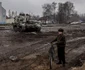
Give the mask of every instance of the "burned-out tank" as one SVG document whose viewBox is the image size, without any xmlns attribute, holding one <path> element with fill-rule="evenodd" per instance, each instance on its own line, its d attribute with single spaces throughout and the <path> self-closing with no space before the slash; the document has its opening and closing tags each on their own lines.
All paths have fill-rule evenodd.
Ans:
<svg viewBox="0 0 85 70">
<path fill-rule="evenodd" d="M 40 32 L 41 30 L 41 24 L 38 22 L 30 21 L 29 16 L 28 14 L 20 13 L 18 17 L 17 15 L 14 19 L 13 28 L 15 31 L 21 31 L 19 32 L 23 31 L 36 32 Z"/>
</svg>

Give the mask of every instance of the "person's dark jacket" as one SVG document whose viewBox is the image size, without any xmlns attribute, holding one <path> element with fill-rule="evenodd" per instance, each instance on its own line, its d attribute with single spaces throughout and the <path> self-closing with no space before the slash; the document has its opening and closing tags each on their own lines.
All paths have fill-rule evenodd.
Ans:
<svg viewBox="0 0 85 70">
<path fill-rule="evenodd" d="M 58 45 L 56 46 L 61 46 L 62 47 L 66 45 L 66 43 L 65 36 L 62 34 L 61 34 L 57 35 L 57 37 L 50 43 L 56 42 L 58 42 L 56 44 Z"/>
</svg>

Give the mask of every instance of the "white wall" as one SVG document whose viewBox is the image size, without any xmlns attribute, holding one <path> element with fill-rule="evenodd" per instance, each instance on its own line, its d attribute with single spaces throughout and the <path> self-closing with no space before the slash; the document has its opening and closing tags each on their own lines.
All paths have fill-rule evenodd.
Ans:
<svg viewBox="0 0 85 70">
<path fill-rule="evenodd" d="M 2 9 L 2 13 L 3 11 L 2 16 L 2 22 L 5 22 L 6 24 L 6 11 L 3 7 Z"/>
<path fill-rule="evenodd" d="M 12 18 L 10 19 L 6 19 L 6 23 L 9 24 L 10 24 L 14 23 L 14 19 Z"/>
<path fill-rule="evenodd" d="M 0 23 L 2 20 L 2 7 L 0 2 Z"/>
<path fill-rule="evenodd" d="M 2 3 L 0 1 L 0 24 L 6 23 L 6 10 L 2 7 Z"/>
</svg>

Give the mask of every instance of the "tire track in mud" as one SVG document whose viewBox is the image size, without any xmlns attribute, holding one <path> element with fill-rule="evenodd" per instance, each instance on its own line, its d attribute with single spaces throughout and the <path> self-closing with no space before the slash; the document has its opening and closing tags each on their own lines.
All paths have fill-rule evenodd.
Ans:
<svg viewBox="0 0 85 70">
<path fill-rule="evenodd" d="M 5 52 L 3 57 L 4 57 L 8 58 L 10 55 L 21 56 L 19 57 L 23 56 L 21 57 L 28 55 L 35 53 L 35 52 L 38 53 L 48 52 L 49 48 L 51 47 L 50 44 L 45 44 L 45 42 L 50 40 L 51 40 L 51 36 L 50 38 L 45 39 L 45 41 L 44 40 L 38 41 L 27 46 L 21 47 L 23 48 L 18 48 L 10 51 L 6 53 Z M 85 39 L 85 37 L 81 37 L 77 38 L 67 41 L 68 44 L 69 44 L 68 46 L 67 44 L 68 47 L 66 47 L 66 53 L 68 53 L 72 51 L 72 50 L 78 48 L 81 44 L 85 43 L 83 42 Z M 74 43 L 76 44 L 74 44 L 72 45 L 71 44 Z M 79 42 L 80 43 L 78 43 L 78 42 Z M 80 44 L 80 45 L 79 46 L 79 44 Z M 1 57 L 2 57 L 2 56 L 1 55 Z M 76 42 L 77 42 L 77 43 L 76 43 Z M 70 45 L 71 45 L 70 46 L 69 45 Z"/>
<path fill-rule="evenodd" d="M 32 43 L 26 45 L 22 47 L 17 48 L 13 50 L 10 49 L 9 52 L 3 53 L 4 54 L 0 55 L 0 59 L 1 61 L 4 57 L 4 59 L 7 58 L 5 59 L 9 58 L 9 56 L 13 55 L 21 57 L 34 53 L 36 53 L 34 52 L 38 50 L 36 49 L 42 48 L 41 45 L 42 43 L 42 46 L 44 42 L 45 44 L 45 42 L 50 40 L 50 38 L 46 38 L 45 40 L 41 39 L 43 40 L 36 41 Z"/>
<path fill-rule="evenodd" d="M 72 60 L 79 56 L 79 55 L 81 55 L 82 53 L 85 52 L 85 47 L 84 47 L 85 45 L 82 44 L 85 44 L 84 42 L 85 42 L 85 37 L 79 37 L 79 38 L 75 38 L 75 39 L 69 40 L 67 41 L 67 44 L 69 44 L 66 48 L 66 57 L 67 59 L 66 59 L 69 64 Z M 42 47 L 35 50 L 39 50 L 38 52 L 41 50 L 42 50 L 42 49 L 44 50 L 45 53 L 45 50 L 48 50 L 48 48 L 50 48 L 50 44 L 48 43 L 43 45 Z M 25 68 L 29 68 L 34 63 L 37 61 L 37 59 L 32 62 L 32 64 L 28 64 L 23 67 L 20 68 L 20 70 L 24 70 Z M 71 44 L 73 44 L 72 46 Z M 43 49 L 44 47 L 45 49 Z M 39 50 L 39 49 L 41 49 Z M 71 49 L 69 50 L 69 49 Z M 70 45 L 70 46 L 69 45 Z M 68 46 L 69 46 L 69 47 Z"/>
</svg>

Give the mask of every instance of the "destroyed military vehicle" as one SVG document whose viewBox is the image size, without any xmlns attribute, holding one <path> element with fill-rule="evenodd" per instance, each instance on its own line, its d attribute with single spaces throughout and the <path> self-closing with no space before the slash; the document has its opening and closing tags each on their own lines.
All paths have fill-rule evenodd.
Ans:
<svg viewBox="0 0 85 70">
<path fill-rule="evenodd" d="M 14 19 L 13 28 L 15 31 L 21 31 L 19 32 L 23 31 L 36 32 L 40 32 L 41 30 L 41 24 L 38 22 L 30 21 L 29 16 L 28 14 L 20 13 L 18 17 L 17 15 Z"/>
</svg>

